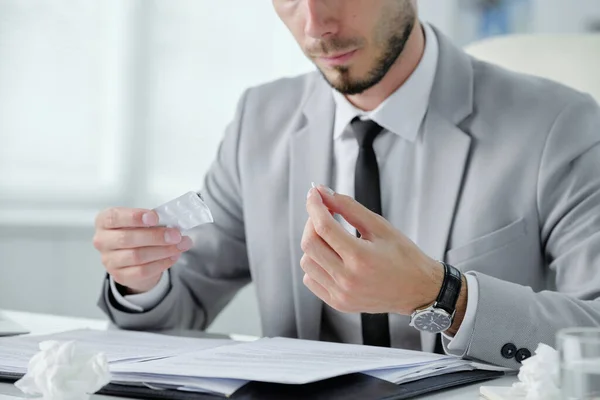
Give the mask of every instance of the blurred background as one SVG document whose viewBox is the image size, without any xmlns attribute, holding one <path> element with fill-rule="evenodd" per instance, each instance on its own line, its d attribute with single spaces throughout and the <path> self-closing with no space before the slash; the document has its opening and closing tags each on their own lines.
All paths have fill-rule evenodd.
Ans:
<svg viewBox="0 0 600 400">
<path fill-rule="evenodd" d="M 152 208 L 186 191 L 199 189 L 241 92 L 248 86 L 313 69 L 274 13 L 269 0 L 0 0 L 0 308 L 85 317 L 103 317 L 96 304 L 104 274 L 99 257 L 91 244 L 94 217 L 99 210 L 114 205 Z M 600 29 L 600 0 L 419 0 L 422 19 L 431 22 L 462 46 L 485 37 L 514 33 L 575 33 Z M 246 287 L 212 326 L 213 331 L 261 334 L 253 287 Z"/>
</svg>

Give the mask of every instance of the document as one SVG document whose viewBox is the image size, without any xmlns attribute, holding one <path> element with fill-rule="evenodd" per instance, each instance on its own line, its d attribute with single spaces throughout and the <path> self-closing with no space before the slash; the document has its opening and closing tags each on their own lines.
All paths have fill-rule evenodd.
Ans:
<svg viewBox="0 0 600 400">
<path fill-rule="evenodd" d="M 0 338 L 0 371 L 4 372 L 24 374 L 26 372 L 29 361 L 39 350 L 36 345 L 35 347 L 28 343 L 16 340 L 18 338 Z"/>
<path fill-rule="evenodd" d="M 69 341 L 75 341 L 85 348 L 106 353 L 109 363 L 114 363 L 147 360 L 173 356 L 203 349 L 236 343 L 228 339 L 204 339 L 200 340 L 193 338 L 179 337 L 143 332 L 116 330 L 77 330 L 44 336 L 27 336 L 18 338 L 26 343 L 33 344 L 36 348 L 39 343 L 46 340 Z"/>
<path fill-rule="evenodd" d="M 248 381 L 231 379 L 201 378 L 171 377 L 154 377 L 149 379 L 141 376 L 133 374 L 128 378 L 121 375 L 117 378 L 113 379 L 111 383 L 116 383 L 126 385 L 142 385 L 149 388 L 159 390 L 171 389 L 174 390 L 223 395 L 228 397 L 232 395 L 239 389 L 248 383 Z"/>
<path fill-rule="evenodd" d="M 8 372 L 25 373 L 30 358 L 39 351 L 39 343 L 46 340 L 67 341 L 75 341 L 82 347 L 92 351 L 105 353 L 109 364 L 115 364 L 125 362 L 138 362 L 169 357 L 218 346 L 235 344 L 236 342 L 226 339 L 199 339 L 171 336 L 141 332 L 110 330 L 103 331 L 86 329 L 41 336 L 26 336 L 6 338 L 0 338 L 0 370 Z"/>
<path fill-rule="evenodd" d="M 398 384 L 421 378 L 474 368 L 470 363 L 452 356 L 397 349 L 302 340 L 282 338 L 266 338 L 251 342 L 238 342 L 230 340 L 186 338 L 139 332 L 80 330 L 45 336 L 35 336 L 0 339 L 0 373 L 26 373 L 29 359 L 38 351 L 38 342 L 48 340 L 73 341 L 90 350 L 103 352 L 107 355 L 112 383 L 143 386 L 158 390 L 169 389 L 198 392 L 207 392 L 229 396 L 250 381 L 256 381 L 285 384 L 306 384 L 348 374 L 360 372 Z"/>
<path fill-rule="evenodd" d="M 476 369 L 474 365 L 458 358 L 455 362 L 436 362 L 415 367 L 399 369 L 397 368 L 369 371 L 364 372 L 364 374 L 368 375 L 397 384 L 402 384 L 429 377 L 436 376 L 443 374 L 464 371 L 468 371 Z"/>
<path fill-rule="evenodd" d="M 266 339 L 253 342 L 215 348 L 194 352 L 176 357 L 146 362 L 139 364 L 125 364 L 115 365 L 111 370 L 116 377 L 142 375 L 148 379 L 171 377 L 204 378 L 221 378 L 289 384 L 304 384 L 352 373 L 385 369 L 405 369 L 428 365 L 444 366 L 459 361 L 455 357 L 397 349 L 280 338 Z"/>
</svg>

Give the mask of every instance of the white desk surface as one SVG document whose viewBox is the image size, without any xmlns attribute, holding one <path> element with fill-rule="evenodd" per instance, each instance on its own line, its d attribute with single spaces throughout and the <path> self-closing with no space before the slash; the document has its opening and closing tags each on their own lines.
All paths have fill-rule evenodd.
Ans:
<svg viewBox="0 0 600 400">
<path fill-rule="evenodd" d="M 58 316 L 12 311 L 1 311 L 3 315 L 22 325 L 36 335 L 44 334 L 48 334 L 77 329 L 106 329 L 108 326 L 108 322 L 104 320 L 89 319 Z M 419 400 L 475 400 L 480 399 L 479 394 L 479 390 L 480 384 L 439 392 L 437 394 L 419 397 Z M 13 384 L 0 383 L 0 394 L 24 397 L 19 390 L 15 388 Z M 513 376 L 509 376 L 484 383 L 485 386 L 510 386 L 517 378 Z M 117 398 L 106 396 L 94 395 L 91 400 L 113 400 Z"/>
</svg>

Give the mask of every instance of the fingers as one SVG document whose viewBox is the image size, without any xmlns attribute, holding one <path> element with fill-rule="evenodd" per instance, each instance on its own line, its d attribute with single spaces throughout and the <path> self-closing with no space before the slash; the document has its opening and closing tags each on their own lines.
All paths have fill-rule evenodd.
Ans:
<svg viewBox="0 0 600 400">
<path fill-rule="evenodd" d="M 313 260 L 324 269 L 326 270 L 328 274 L 335 278 L 339 274 L 343 273 L 343 262 L 339 255 L 316 233 L 312 220 L 309 218 L 305 226 L 303 237 L 301 243 L 301 247 L 306 256 Z"/>
<path fill-rule="evenodd" d="M 177 229 L 171 228 L 160 228 L 117 229 L 105 230 L 98 230 L 94 239 L 94 246 L 99 250 L 104 251 L 108 250 L 131 249 L 141 247 L 157 246 L 176 245 L 180 245 L 184 247 L 185 243 L 182 243 L 182 238 L 181 234 Z"/>
<path fill-rule="evenodd" d="M 189 250 L 192 245 L 191 239 L 188 237 L 184 237 L 181 244 L 183 248 L 181 249 L 176 246 L 165 246 L 145 247 L 133 249 L 128 249 L 118 250 L 110 252 L 108 258 L 105 262 L 106 268 L 112 270 L 132 266 L 147 264 L 153 262 L 178 256 L 184 251 Z"/>
<path fill-rule="evenodd" d="M 306 273 L 303 278 L 303 282 L 308 289 L 312 291 L 315 295 L 328 304 L 330 303 L 331 297 L 329 293 L 323 286 L 313 279 Z"/>
<path fill-rule="evenodd" d="M 362 245 L 361 241 L 344 229 L 342 225 L 335 220 L 330 211 L 325 205 L 319 191 L 315 189 L 311 189 L 307 201 L 307 210 L 311 219 L 316 233 L 343 259 L 345 254 L 352 253 L 357 247 Z"/>
<path fill-rule="evenodd" d="M 331 275 L 322 267 L 308 256 L 304 255 L 302 258 L 300 263 L 301 267 L 306 274 L 325 288 L 330 288 L 335 286 L 335 282 Z"/>
<path fill-rule="evenodd" d="M 371 211 L 349 196 L 333 193 L 323 186 L 319 186 L 318 189 L 325 207 L 333 212 L 341 215 L 346 221 L 360 232 L 363 239 L 368 240 L 373 237 L 380 237 L 388 231 L 388 226 L 387 221 L 377 214 Z"/>
<path fill-rule="evenodd" d="M 144 288 L 147 290 L 153 287 L 158 281 L 162 273 L 174 265 L 176 261 L 169 258 L 142 265 L 132 266 L 116 270 L 111 273 L 111 275 L 116 282 L 124 286 L 131 288 Z"/>
<path fill-rule="evenodd" d="M 96 219 L 96 227 L 102 229 L 136 228 L 155 226 L 158 224 L 158 216 L 153 210 L 140 209 L 136 209 L 116 207 L 105 210 L 99 213 Z"/>
<path fill-rule="evenodd" d="M 177 229 L 155 226 L 159 223 L 157 214 L 153 210 L 120 208 L 111 208 L 100 213 L 96 219 L 96 233 L 93 240 L 93 244 L 100 252 L 102 256 L 102 261 L 108 273 L 120 284 L 140 293 L 151 289 L 157 284 L 163 272 L 175 264 L 179 258 L 181 253 L 190 249 L 194 245 L 189 237 L 183 237 Z"/>
</svg>

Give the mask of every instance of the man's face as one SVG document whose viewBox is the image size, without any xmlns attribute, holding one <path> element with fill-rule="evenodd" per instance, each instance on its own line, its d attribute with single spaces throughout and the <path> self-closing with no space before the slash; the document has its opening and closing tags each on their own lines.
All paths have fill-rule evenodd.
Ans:
<svg viewBox="0 0 600 400">
<path fill-rule="evenodd" d="M 380 82 L 387 73 L 402 52 L 417 20 L 415 0 L 273 0 L 276 12 L 291 32 L 308 58 L 316 65 L 332 87 L 344 94 L 351 95 L 361 93 Z"/>
</svg>

